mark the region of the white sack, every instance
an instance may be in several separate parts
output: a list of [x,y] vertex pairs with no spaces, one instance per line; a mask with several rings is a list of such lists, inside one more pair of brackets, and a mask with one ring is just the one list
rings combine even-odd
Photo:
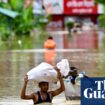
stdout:
[[52,68],[54,67],[49,64],[44,62],[40,64],[39,65],[32,69],[27,73],[28,77],[29,80],[33,80],[37,82],[45,81],[48,82],[56,82],[57,80],[57,72]]
[[[36,82],[46,81],[47,82],[57,82],[58,81],[57,77],[57,73],[53,66],[45,62],[44,62],[40,64],[39,65],[32,69],[27,73],[29,81],[30,80],[34,80]],[[62,71],[60,71],[62,75],[66,76],[68,74],[69,70],[68,67],[69,69],[69,65],[67,60],[65,60],[67,59],[63,60],[57,64],[57,67]]]
[[67,76],[69,71],[70,71],[70,67],[69,63],[67,59],[63,59],[59,62],[58,62],[56,66],[60,69],[63,76]]

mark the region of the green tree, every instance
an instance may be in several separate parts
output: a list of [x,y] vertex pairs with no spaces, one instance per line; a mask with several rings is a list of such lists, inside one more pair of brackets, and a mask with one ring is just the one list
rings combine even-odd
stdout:
[[105,28],[105,0],[96,0],[96,3],[98,3],[102,5],[103,5],[104,9],[103,7],[104,11],[104,14],[103,14],[99,16],[100,26],[104,28]]
[[105,5],[105,0],[95,0],[97,4],[98,3]]
[[[33,42],[32,44],[33,37],[31,36],[32,30],[36,29],[41,31],[42,32],[41,35],[43,32],[43,30],[46,25],[46,22],[39,21],[44,19],[48,20],[49,17],[48,17],[44,15],[34,15],[32,12],[33,7],[32,6],[32,1],[34,0],[31,0],[31,2],[29,6],[25,7],[24,4],[24,0],[9,0],[9,2],[7,3],[0,3],[0,7],[10,10],[15,11],[18,13],[18,16],[14,18],[8,17],[2,14],[0,14],[0,20],[1,18],[0,25],[0,32],[2,41],[6,41],[5,42],[10,49],[15,48],[19,48],[20,46],[19,44],[19,47],[17,43],[11,43],[14,42],[12,41],[17,42],[18,39],[20,44],[24,44],[22,48],[30,48],[34,47],[32,46]],[[38,41],[38,36],[37,39]]]
[[[99,55],[100,58],[99,63],[99,67],[98,68],[100,71],[101,76],[105,76],[105,69],[104,71],[105,67],[105,34],[104,36],[105,33],[103,33],[103,39],[101,43],[102,43],[101,47],[100,48],[100,55],[99,53],[100,57]],[[101,28],[105,28],[105,0],[96,0],[97,3],[102,4],[104,8],[102,9],[104,9],[104,13],[103,14],[99,16],[99,20]]]

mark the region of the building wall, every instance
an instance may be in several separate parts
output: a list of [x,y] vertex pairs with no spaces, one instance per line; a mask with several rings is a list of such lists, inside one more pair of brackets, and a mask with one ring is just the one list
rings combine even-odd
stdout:
[[[47,28],[48,31],[63,31],[68,28],[66,28],[66,25],[65,27],[66,18],[71,17],[69,18],[74,18],[81,21],[81,22],[89,20],[94,24],[97,24],[97,18],[101,13],[102,15],[102,7],[100,10],[100,6],[95,3],[94,4],[94,0],[43,0],[43,4],[45,8],[46,13],[53,15],[52,16],[52,20],[48,23]],[[71,42],[71,40],[69,40],[69,36],[67,34],[65,35],[64,36],[63,32],[61,34],[61,35],[63,38],[63,47],[66,48],[81,48],[85,49],[85,48],[89,49],[94,48],[98,48],[98,37],[97,32],[93,31],[90,32],[86,31],[87,32],[82,32],[80,36],[80,34],[78,35],[74,35]],[[56,35],[59,37],[57,33],[53,34]]]

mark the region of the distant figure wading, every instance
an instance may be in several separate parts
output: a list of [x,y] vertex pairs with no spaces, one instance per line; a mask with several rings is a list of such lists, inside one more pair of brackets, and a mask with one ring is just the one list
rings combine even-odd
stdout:
[[49,38],[48,36],[48,38],[44,43],[44,48],[46,49],[44,57],[46,62],[54,66],[55,66],[56,53],[55,49],[56,47],[56,43],[51,35]]

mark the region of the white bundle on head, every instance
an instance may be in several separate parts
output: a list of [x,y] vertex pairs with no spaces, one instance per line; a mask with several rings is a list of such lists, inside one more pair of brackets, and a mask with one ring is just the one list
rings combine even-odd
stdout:
[[[29,81],[30,80],[34,80],[35,82],[39,82],[43,81],[48,82],[57,82],[58,81],[57,74],[57,73],[53,66],[45,62],[43,62],[37,66],[36,67],[32,69],[27,73]],[[69,64],[67,59],[64,59],[62,60],[58,63],[57,64],[58,69],[59,68],[62,75],[66,76],[70,70],[69,68]]]

